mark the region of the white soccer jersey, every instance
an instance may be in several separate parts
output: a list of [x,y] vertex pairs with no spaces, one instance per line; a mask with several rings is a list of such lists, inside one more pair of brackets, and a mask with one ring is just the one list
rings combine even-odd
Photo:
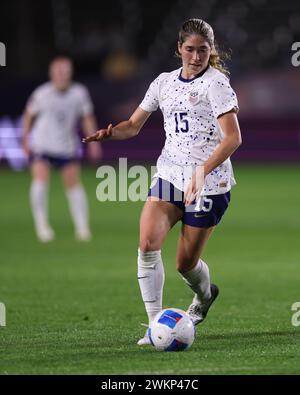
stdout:
[[86,88],[82,85],[78,83],[72,83],[66,91],[59,91],[51,82],[47,82],[36,89],[29,98],[26,108],[30,113],[36,116],[31,133],[30,145],[33,152],[39,154],[43,153],[55,156],[71,157],[76,156],[79,145],[79,140],[76,131],[76,127],[78,120],[83,116],[93,113],[93,107],[90,96]]
[[[181,76],[182,68],[166,73],[162,73],[152,82],[140,106],[145,111],[152,112],[160,108],[163,114],[166,137],[165,145],[157,162],[157,172],[155,177],[160,177],[172,183],[180,190],[185,190],[190,181],[192,172],[196,165],[201,165],[210,157],[222,140],[223,134],[217,120],[218,116],[233,109],[238,109],[238,105],[236,95],[230,85],[227,77],[215,68],[209,66],[206,71],[193,79],[187,80]],[[207,175],[201,195],[208,195],[221,194],[230,190],[235,183],[230,159],[228,159]]]

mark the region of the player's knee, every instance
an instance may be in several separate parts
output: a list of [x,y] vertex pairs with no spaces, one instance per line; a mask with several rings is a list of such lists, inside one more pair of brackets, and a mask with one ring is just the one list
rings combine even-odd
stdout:
[[45,164],[41,164],[41,166],[32,167],[32,177],[34,182],[38,182],[43,183],[41,182],[47,183],[49,179],[49,169],[47,165]]
[[140,240],[139,247],[140,251],[145,252],[155,251],[160,249],[160,247],[156,241],[152,240],[149,238],[143,238]]
[[198,258],[199,257],[194,257],[190,256],[192,257],[177,258],[176,261],[176,270],[181,274],[189,271],[197,264]]
[[63,181],[64,183],[65,188],[69,190],[75,188],[81,188],[82,186],[79,179],[75,177],[64,177]]

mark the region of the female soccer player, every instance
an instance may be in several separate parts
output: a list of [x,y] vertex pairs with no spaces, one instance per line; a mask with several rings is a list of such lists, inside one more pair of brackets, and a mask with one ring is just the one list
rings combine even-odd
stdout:
[[[87,89],[81,84],[72,82],[72,63],[70,58],[61,56],[56,58],[50,63],[49,70],[50,81],[38,87],[32,94],[27,104],[23,119],[24,124],[23,131],[23,146],[31,164],[32,182],[30,190],[30,198],[37,237],[42,242],[50,242],[54,237],[54,232],[49,224],[47,208],[48,186],[51,165],[60,168],[75,228],[76,238],[81,241],[86,241],[91,238],[88,220],[88,209],[86,195],[80,180],[80,170],[78,154],[78,139],[76,131],[77,122],[81,119],[83,132],[87,135],[96,129],[96,122],[93,113],[93,106]],[[98,143],[89,149],[90,159],[97,160],[101,155],[101,148]]]
[[[109,139],[121,140],[136,136],[152,112],[160,108],[163,114],[166,137],[165,145],[157,162],[157,170],[141,215],[140,224],[140,238],[138,254],[138,278],[142,296],[150,324],[154,317],[162,308],[162,298],[164,279],[164,270],[161,254],[161,248],[168,231],[181,219],[182,225],[177,247],[176,266],[186,283],[195,293],[192,303],[187,310],[196,325],[204,320],[211,305],[218,295],[218,287],[210,282],[209,268],[201,258],[205,246],[214,229],[221,219],[230,201],[230,189],[235,184],[230,157],[242,142],[237,117],[238,105],[236,95],[230,85],[214,42],[214,33],[210,25],[201,19],[191,19],[184,22],[179,32],[178,52],[182,60],[182,67],[169,73],[162,73],[152,82],[142,102],[129,119],[114,126],[110,125],[82,141],[87,142]],[[139,345],[150,344],[147,333],[138,341]]]

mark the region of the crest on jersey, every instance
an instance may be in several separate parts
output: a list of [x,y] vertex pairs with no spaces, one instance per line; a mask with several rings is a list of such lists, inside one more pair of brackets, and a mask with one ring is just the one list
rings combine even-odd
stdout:
[[199,92],[197,91],[192,91],[189,96],[189,101],[192,105],[196,105],[199,101],[200,97],[199,96]]

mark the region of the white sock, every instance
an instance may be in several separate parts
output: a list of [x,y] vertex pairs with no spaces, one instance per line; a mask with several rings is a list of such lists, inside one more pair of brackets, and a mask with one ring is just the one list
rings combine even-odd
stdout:
[[66,192],[69,204],[71,214],[75,227],[77,231],[85,230],[89,230],[88,206],[86,195],[83,187],[79,184],[72,188],[67,189]]
[[209,269],[207,265],[203,260],[199,259],[195,267],[191,270],[187,272],[181,274],[184,280],[188,285],[196,294],[196,299],[199,303],[204,300],[208,300],[211,296],[210,284],[210,280]]
[[33,180],[31,184],[30,191],[30,200],[32,212],[36,228],[49,227],[48,220],[48,182],[37,180]]
[[156,251],[142,252],[139,248],[138,253],[138,279],[141,292],[142,298],[144,302],[150,325],[154,318],[157,313],[162,310],[162,301],[164,281],[165,276],[163,263],[161,257],[161,250]]

